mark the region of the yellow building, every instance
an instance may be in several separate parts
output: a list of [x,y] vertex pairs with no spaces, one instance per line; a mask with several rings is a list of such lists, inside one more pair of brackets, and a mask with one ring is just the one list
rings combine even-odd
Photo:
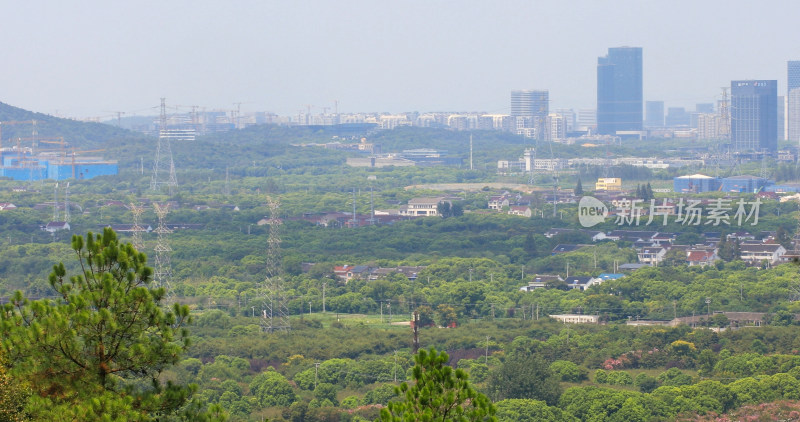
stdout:
[[600,190],[605,191],[618,191],[622,189],[622,182],[621,178],[598,178],[595,186],[595,190],[600,191]]

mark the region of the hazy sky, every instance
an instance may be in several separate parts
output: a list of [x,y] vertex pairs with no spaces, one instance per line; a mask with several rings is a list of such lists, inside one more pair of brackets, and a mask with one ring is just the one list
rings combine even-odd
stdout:
[[643,46],[645,100],[664,100],[667,107],[714,101],[731,79],[778,79],[780,96],[786,85],[786,60],[800,59],[800,1],[605,0],[453,1],[420,0],[402,1],[302,1],[201,1],[5,1],[1,3],[0,101],[28,109],[72,117],[104,116],[115,110],[140,115],[154,112],[163,96],[169,105],[198,106],[210,109],[230,109],[240,101],[242,111],[266,111],[294,115],[310,104],[315,115],[339,100],[339,112],[466,111],[509,112],[509,90],[536,88],[550,90],[551,108],[595,108],[597,57],[616,46]]

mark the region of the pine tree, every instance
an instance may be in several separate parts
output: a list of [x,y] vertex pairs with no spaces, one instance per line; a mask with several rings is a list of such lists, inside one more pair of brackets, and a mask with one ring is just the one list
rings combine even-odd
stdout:
[[413,369],[414,384],[410,386],[404,382],[396,390],[396,394],[404,396],[403,401],[389,403],[387,408],[382,409],[380,421],[389,422],[436,421],[496,421],[494,406],[486,396],[476,391],[468,381],[468,375],[461,369],[454,370],[446,364],[449,358],[445,352],[439,353],[432,347],[429,352],[422,348],[414,358],[416,364]]
[[577,184],[574,191],[574,195],[579,196],[579,195],[583,195],[584,192],[582,187],[582,183],[580,178],[578,178]]
[[177,363],[189,345],[189,333],[186,327],[191,322],[188,307],[175,304],[170,311],[162,310],[165,289],[152,287],[152,269],[146,266],[146,256],[128,244],[119,244],[115,232],[106,227],[101,235],[73,236],[71,243],[81,269],[76,276],[68,277],[63,263],[54,266],[48,281],[59,298],[30,301],[17,291],[0,312],[0,347],[8,360],[11,374],[27,382],[34,390],[27,407],[36,419],[91,420],[106,418],[113,420],[151,420],[179,414],[195,420],[208,420],[210,416],[199,411],[200,404],[188,401],[196,387],[163,383],[158,379],[163,370]]

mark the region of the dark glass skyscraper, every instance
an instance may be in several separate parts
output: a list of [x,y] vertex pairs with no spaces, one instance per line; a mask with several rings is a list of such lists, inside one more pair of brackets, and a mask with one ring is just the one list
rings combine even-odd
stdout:
[[607,56],[598,58],[597,73],[597,130],[599,134],[614,134],[618,131],[633,131],[642,130],[643,110],[642,47],[617,47],[619,48],[609,48]]
[[777,148],[777,80],[741,80],[731,82],[731,138],[733,150],[741,152],[748,151],[760,151],[775,152]]

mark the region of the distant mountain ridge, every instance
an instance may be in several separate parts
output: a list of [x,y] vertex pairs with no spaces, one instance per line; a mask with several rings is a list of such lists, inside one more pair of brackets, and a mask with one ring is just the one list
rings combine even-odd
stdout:
[[[82,149],[110,146],[114,140],[129,138],[143,138],[144,135],[124,129],[102,123],[84,122],[61,118],[46,114],[30,111],[0,102],[0,122],[36,120],[37,137],[41,138],[56,137],[63,137],[70,147],[74,147]],[[2,140],[4,147],[18,138],[30,138],[32,134],[32,124],[16,124],[14,125],[2,125]]]

